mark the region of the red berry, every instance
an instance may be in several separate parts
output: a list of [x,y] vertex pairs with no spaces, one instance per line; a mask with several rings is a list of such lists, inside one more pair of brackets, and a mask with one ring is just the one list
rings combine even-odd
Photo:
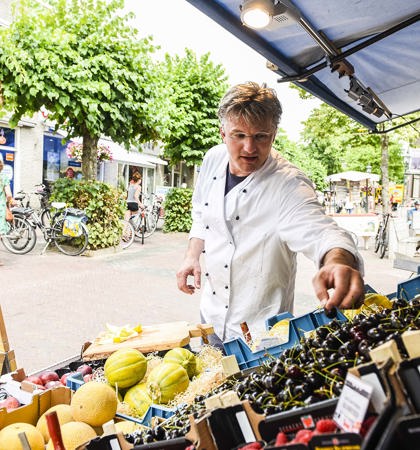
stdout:
[[320,433],[332,433],[336,431],[337,430],[337,426],[333,419],[322,419],[316,422],[316,430]]
[[240,449],[238,450],[260,450],[263,448],[259,442],[254,442],[252,443],[247,444],[244,446],[240,447]]
[[360,435],[363,437],[366,435],[370,428],[373,424],[377,418],[377,416],[371,415],[373,416],[369,416],[366,420],[363,421],[360,431]]
[[279,432],[276,437],[275,446],[279,446],[287,443],[288,441],[287,435],[283,432]]
[[294,439],[293,442],[298,443],[307,444],[312,439],[313,433],[311,430],[302,429],[304,430],[299,430],[296,434]]

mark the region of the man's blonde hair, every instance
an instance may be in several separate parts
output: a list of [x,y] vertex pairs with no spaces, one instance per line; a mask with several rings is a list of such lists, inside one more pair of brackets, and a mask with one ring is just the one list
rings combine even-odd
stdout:
[[281,104],[274,89],[267,87],[265,83],[261,85],[255,82],[248,82],[243,84],[239,84],[231,88],[222,99],[219,106],[218,116],[222,126],[228,118],[242,119],[248,124],[259,124],[268,121],[272,123],[273,130],[276,130],[280,121],[282,112]]

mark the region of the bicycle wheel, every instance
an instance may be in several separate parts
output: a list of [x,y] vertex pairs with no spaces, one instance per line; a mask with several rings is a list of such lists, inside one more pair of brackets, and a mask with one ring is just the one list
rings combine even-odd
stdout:
[[81,230],[81,235],[76,237],[71,236],[63,235],[64,218],[59,218],[55,223],[53,227],[51,236],[57,248],[63,253],[70,256],[75,256],[79,255],[84,252],[87,247],[88,243],[88,231],[86,227],[83,223],[80,223]]
[[380,225],[378,229],[377,233],[375,237],[375,246],[374,250],[376,254],[377,253],[380,247],[381,241],[382,229],[383,231],[382,225]]
[[36,243],[36,234],[35,230],[32,226],[29,221],[22,217],[15,216],[13,221],[10,225],[10,228],[7,234],[2,236],[2,241],[5,248],[12,253],[19,254],[25,254],[31,251],[34,247]]
[[146,238],[150,236],[155,232],[157,225],[157,216],[151,212],[147,212],[145,213],[144,222],[145,226],[144,227],[144,238]]
[[379,255],[380,259],[383,259],[386,253],[388,246],[388,234],[386,230],[384,230],[381,240],[379,248]]
[[124,219],[120,219],[120,223],[122,228],[121,245],[123,249],[130,247],[134,240],[135,235],[135,231],[133,226],[130,221],[128,221]]
[[132,225],[135,231],[135,237],[141,239],[142,243],[144,243],[144,218],[142,213],[137,213],[137,214],[130,217],[129,221]]
[[141,241],[142,246],[144,243],[145,236],[146,220],[145,215],[142,214],[140,224],[139,230]]
[[46,207],[46,208],[42,210],[41,217],[40,215],[41,222],[44,226],[45,227],[50,228],[51,226],[51,211],[49,207]]

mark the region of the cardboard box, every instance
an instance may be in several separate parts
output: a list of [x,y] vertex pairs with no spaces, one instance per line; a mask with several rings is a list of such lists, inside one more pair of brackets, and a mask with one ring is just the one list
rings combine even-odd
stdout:
[[18,371],[3,375],[0,379],[1,386],[11,395],[17,398],[22,405],[14,410],[8,412],[5,408],[0,409],[0,430],[8,425],[19,422],[29,423],[35,425],[42,414],[51,407],[60,404],[70,404],[71,396],[71,390],[63,385],[56,388],[43,391],[37,390],[31,390],[32,385],[28,382],[29,388],[24,383],[23,388],[21,382],[25,377],[23,369],[19,369]]

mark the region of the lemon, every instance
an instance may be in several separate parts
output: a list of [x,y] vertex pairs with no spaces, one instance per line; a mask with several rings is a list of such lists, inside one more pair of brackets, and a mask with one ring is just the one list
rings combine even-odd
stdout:
[[31,450],[44,450],[44,439],[41,432],[34,426],[30,424],[24,423],[14,423],[3,428],[0,432],[0,450],[22,450],[22,445],[19,436],[20,433],[25,433],[30,446]]
[[[97,435],[93,428],[87,424],[82,422],[73,421],[65,424],[61,427],[61,433],[63,441],[64,446],[66,450],[74,450],[81,445],[95,438]],[[54,450],[53,442],[50,439],[46,447],[46,450]]]
[[370,314],[380,311],[384,309],[392,309],[392,302],[385,296],[381,294],[374,293],[370,293],[365,295],[364,303],[357,309],[349,309],[343,311],[344,315],[349,319],[353,319],[357,315],[361,313]]
[[50,437],[46,420],[45,415],[51,412],[56,411],[60,425],[62,425],[66,423],[74,420],[71,413],[71,409],[70,405],[66,404],[58,404],[48,409],[45,413],[41,415],[37,422],[36,427],[42,434],[44,438],[45,443],[49,442]]
[[72,415],[76,421],[84,422],[94,427],[103,425],[106,422],[114,418],[117,408],[118,401],[115,392],[111,387],[104,383],[92,381],[81,386],[73,395],[71,401],[71,411]]
[[283,336],[288,337],[289,329],[289,319],[283,319],[272,326],[268,333],[269,336]]

